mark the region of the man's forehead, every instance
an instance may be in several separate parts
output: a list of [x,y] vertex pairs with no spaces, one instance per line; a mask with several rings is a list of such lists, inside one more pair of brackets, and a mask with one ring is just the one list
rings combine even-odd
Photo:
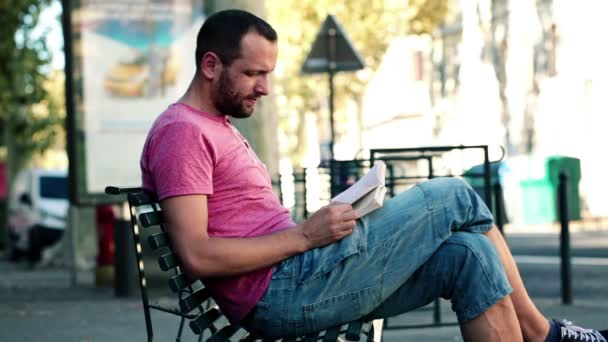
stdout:
[[274,68],[274,64],[276,63],[277,53],[277,43],[269,40],[256,32],[252,31],[243,36],[241,42],[239,58],[235,59],[234,63],[250,65],[251,66],[263,68]]
[[261,34],[254,29],[251,29],[241,37],[241,47],[245,47],[247,45],[255,45],[261,43],[259,42],[264,42],[268,44],[276,44],[276,41],[271,41]]

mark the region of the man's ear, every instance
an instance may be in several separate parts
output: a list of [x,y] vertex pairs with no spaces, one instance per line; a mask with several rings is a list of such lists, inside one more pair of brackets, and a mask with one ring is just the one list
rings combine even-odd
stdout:
[[206,52],[203,56],[200,62],[201,63],[200,68],[203,77],[210,80],[216,77],[220,72],[222,67],[222,63],[218,55],[212,52]]

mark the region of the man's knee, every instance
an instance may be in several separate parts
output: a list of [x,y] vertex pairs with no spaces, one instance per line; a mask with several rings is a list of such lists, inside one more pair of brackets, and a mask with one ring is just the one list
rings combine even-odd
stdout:
[[489,239],[482,234],[469,233],[463,232],[457,232],[452,235],[436,252],[433,257],[443,269],[438,272],[439,276],[444,284],[444,293],[441,295],[447,298],[452,298],[452,294],[464,294],[471,290],[475,292],[473,283],[483,280],[486,284],[491,285],[497,282],[501,282],[504,272],[501,261],[495,249]]
[[447,251],[443,255],[454,258],[453,263],[455,268],[452,272],[452,282],[449,286],[454,309],[457,313],[460,321],[465,321],[484,311],[512,291],[498,253],[489,239],[482,234],[462,233],[455,233],[443,246]]
[[448,218],[451,222],[452,226],[456,231],[463,227],[470,228],[465,230],[477,232],[485,232],[492,226],[493,222],[492,214],[484,202],[466,182],[458,178],[450,178],[449,177],[432,179],[419,185],[425,194],[426,199],[430,209],[445,208],[448,213]]
[[456,251],[451,252],[464,263],[469,262],[475,267],[492,267],[497,266],[502,269],[502,265],[500,259],[496,250],[492,243],[485,235],[465,232],[457,232],[450,237],[445,243],[446,247]]

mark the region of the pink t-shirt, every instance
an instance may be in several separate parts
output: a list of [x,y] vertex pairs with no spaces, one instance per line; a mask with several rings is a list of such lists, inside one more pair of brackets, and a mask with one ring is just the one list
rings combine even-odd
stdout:
[[[155,192],[160,200],[178,195],[202,194],[207,195],[208,207],[208,235],[214,237],[238,238],[263,235],[295,225],[291,218],[288,210],[284,208],[272,190],[270,178],[266,169],[244,138],[230,122],[228,118],[202,112],[182,103],[172,105],[156,119],[149,133],[141,155],[142,186]],[[272,273],[272,266],[238,276],[204,279],[205,284],[230,321],[239,323],[257,303],[267,289]]]

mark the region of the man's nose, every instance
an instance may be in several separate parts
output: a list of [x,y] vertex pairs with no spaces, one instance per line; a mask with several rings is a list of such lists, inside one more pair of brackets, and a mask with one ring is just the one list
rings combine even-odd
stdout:
[[265,96],[269,94],[270,82],[269,75],[265,74],[267,75],[261,75],[258,79],[257,81],[254,89],[256,93]]

